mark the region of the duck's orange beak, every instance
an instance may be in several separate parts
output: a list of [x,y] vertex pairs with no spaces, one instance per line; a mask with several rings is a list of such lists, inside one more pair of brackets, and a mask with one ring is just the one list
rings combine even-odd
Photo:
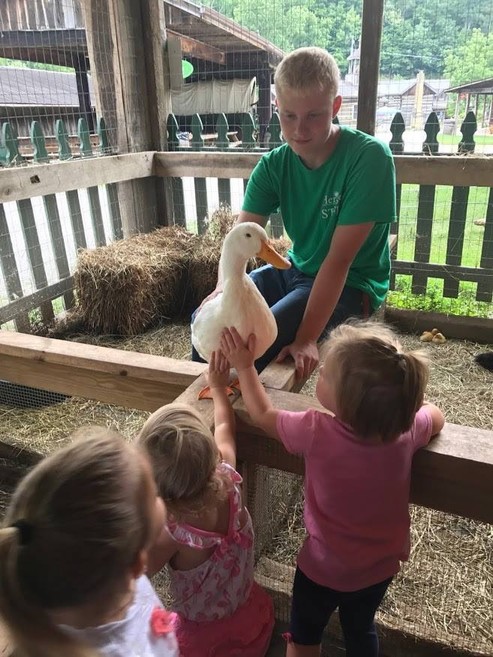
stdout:
[[275,267],[279,269],[288,269],[291,267],[291,263],[287,259],[282,256],[266,241],[262,241],[262,245],[260,250],[256,256],[261,258]]

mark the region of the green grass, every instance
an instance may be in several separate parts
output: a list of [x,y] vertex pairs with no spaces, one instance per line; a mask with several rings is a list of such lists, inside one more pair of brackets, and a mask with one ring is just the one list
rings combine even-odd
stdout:
[[[437,139],[440,144],[447,145],[458,145],[462,138],[462,134],[458,135],[453,135],[439,134]],[[474,135],[474,141],[476,145],[493,145],[493,135]]]
[[[457,315],[483,317],[493,317],[493,304],[475,300],[476,283],[460,282],[458,299],[443,298],[443,280],[429,278],[425,295],[414,295],[411,290],[411,277],[401,275],[396,278],[396,289],[389,293],[388,304],[396,307],[428,311],[441,312]],[[476,225],[474,221],[485,219],[488,205],[489,188],[470,187],[464,230],[461,265],[476,268],[480,266],[484,240],[484,226]],[[417,234],[417,213],[419,197],[419,185],[402,185],[402,191],[399,224],[399,237],[397,247],[397,260],[415,261],[415,246]],[[447,243],[450,224],[450,216],[453,190],[451,187],[437,186],[435,192],[435,201],[432,222],[431,237],[430,262],[436,264],[446,264]],[[493,244],[489,244],[490,256],[493,249]]]
[[[484,235],[484,227],[473,224],[475,220],[484,220],[486,216],[489,188],[470,187],[465,227],[464,240],[461,264],[465,266],[478,267],[480,262]],[[419,185],[402,185],[401,207],[399,219],[399,237],[397,249],[397,259],[408,261],[413,261],[415,247]],[[432,230],[430,262],[438,264],[445,264],[453,187],[436,186]]]
[[475,299],[475,283],[460,282],[458,298],[447,298],[443,296],[443,281],[436,279],[428,279],[426,294],[416,295],[411,292],[411,277],[406,275],[396,275],[396,289],[389,292],[387,299],[387,305],[402,309],[435,312],[468,317],[487,318],[493,319],[493,303],[479,302]]

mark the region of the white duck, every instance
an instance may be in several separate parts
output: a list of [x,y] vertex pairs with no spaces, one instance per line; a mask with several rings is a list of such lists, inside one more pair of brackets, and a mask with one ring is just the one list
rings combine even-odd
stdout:
[[289,261],[282,257],[270,246],[266,232],[260,225],[252,222],[243,222],[235,226],[227,235],[224,241],[219,266],[219,271],[223,289],[217,296],[205,302],[196,316],[191,328],[192,342],[195,348],[202,358],[209,361],[212,352],[219,349],[221,334],[224,328],[234,326],[245,341],[252,332],[256,335],[256,345],[255,358],[261,357],[277,338],[277,326],[273,315],[265,300],[250,277],[246,273],[247,261],[257,255],[277,268],[286,269],[290,267]]

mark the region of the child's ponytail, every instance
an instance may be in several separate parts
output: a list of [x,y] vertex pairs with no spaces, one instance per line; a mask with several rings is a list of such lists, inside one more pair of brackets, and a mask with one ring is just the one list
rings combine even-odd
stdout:
[[96,652],[60,630],[51,620],[46,612],[26,600],[21,590],[18,577],[18,558],[19,550],[23,549],[23,527],[19,522],[19,526],[11,526],[0,529],[0,615],[5,622],[16,648],[15,654],[25,657],[98,657]]
[[416,413],[423,404],[425,391],[428,381],[429,375],[428,360],[424,353],[417,351],[414,351],[405,353],[399,352],[398,356],[401,361],[404,372],[402,384],[402,394],[401,409],[403,421],[403,425],[409,429],[413,422]]
[[99,427],[88,427],[73,434],[73,440],[66,446],[38,463],[17,486],[5,516],[4,528],[0,530],[0,611],[14,644],[23,657],[95,657],[96,653],[83,645],[74,637],[64,633],[57,623],[57,613],[86,607],[105,608],[121,595],[127,585],[127,574],[136,562],[141,551],[150,544],[153,534],[152,516],[155,494],[142,454],[117,434]]

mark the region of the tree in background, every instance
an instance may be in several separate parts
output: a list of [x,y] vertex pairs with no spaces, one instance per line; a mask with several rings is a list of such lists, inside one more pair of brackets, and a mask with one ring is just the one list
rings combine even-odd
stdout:
[[[451,68],[459,73],[461,65],[458,59],[455,69],[445,58],[452,52],[457,55],[467,41],[479,44],[481,36],[491,45],[491,41],[487,41],[492,30],[491,0],[386,0],[382,41],[381,74],[386,77],[403,78],[414,78],[418,70],[423,70],[427,78],[448,77]],[[335,56],[343,74],[347,71],[347,58],[350,52],[352,42],[360,37],[362,6],[362,0],[202,0],[208,5],[269,40],[287,52],[302,45],[316,45],[326,48]],[[488,66],[483,56],[474,66],[478,78],[488,77]],[[467,65],[459,77],[467,78]]]
[[490,77],[493,77],[493,33],[486,35],[479,29],[473,29],[471,33],[464,33],[462,45],[448,51],[445,55],[445,61],[444,68],[446,76],[451,80],[451,86],[454,86]]

